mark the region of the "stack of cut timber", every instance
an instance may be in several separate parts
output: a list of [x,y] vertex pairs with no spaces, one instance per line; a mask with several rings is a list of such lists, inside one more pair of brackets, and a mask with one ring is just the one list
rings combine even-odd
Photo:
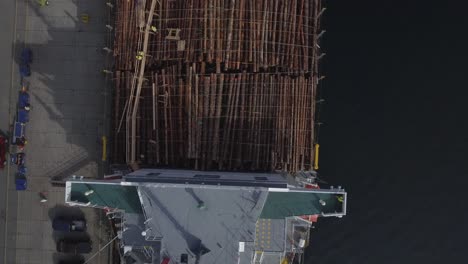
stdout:
[[[318,78],[318,56],[317,33],[321,29],[318,15],[321,9],[320,0],[194,0],[181,1],[161,0],[157,4],[153,24],[158,29],[150,38],[143,84],[137,116],[137,158],[144,164],[202,169],[231,170],[283,170],[292,172],[312,168],[313,155],[316,87]],[[144,1],[118,0],[115,43],[116,79],[114,122],[115,162],[124,162],[128,150],[125,122],[121,122],[130,93],[141,31],[138,25],[137,6]],[[151,1],[146,1],[146,11]]]

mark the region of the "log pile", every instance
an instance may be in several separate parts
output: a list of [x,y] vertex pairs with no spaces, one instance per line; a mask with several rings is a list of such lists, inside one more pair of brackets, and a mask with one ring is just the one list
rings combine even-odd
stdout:
[[117,0],[116,24],[114,49],[115,71],[113,162],[128,162],[130,140],[126,127],[127,103],[132,100],[139,100],[136,133],[136,160],[145,165],[212,170],[238,170],[261,171],[282,170],[292,172],[312,168],[313,156],[316,86],[318,82],[318,37],[321,11],[320,0],[191,0],[183,1],[161,0],[157,2],[146,57],[143,84],[139,98],[132,98],[131,90],[135,82],[138,62],[135,58],[141,50],[143,33],[140,21],[146,21],[151,0],[137,1]]

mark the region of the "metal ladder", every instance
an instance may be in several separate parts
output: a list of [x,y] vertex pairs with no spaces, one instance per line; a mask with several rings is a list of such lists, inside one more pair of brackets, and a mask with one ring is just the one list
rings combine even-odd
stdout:
[[144,246],[143,251],[144,255],[149,259],[152,259],[152,257],[154,253],[154,251],[152,247]]
[[261,264],[263,260],[264,254],[264,252],[262,251],[255,251],[255,253],[254,258],[252,264]]

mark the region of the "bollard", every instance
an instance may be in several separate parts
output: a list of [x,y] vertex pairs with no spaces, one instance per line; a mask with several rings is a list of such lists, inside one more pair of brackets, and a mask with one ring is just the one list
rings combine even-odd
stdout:
[[84,23],[88,23],[89,21],[89,15],[85,13],[84,13],[79,17],[81,17],[81,21]]
[[39,4],[41,7],[46,6],[50,5],[49,4],[48,0],[37,0]]
[[319,168],[319,146],[320,148],[319,144],[315,144],[314,149],[315,147],[314,152],[314,165],[313,163],[314,170],[318,170]]
[[102,161],[106,161],[107,159],[107,138],[106,136],[102,136]]

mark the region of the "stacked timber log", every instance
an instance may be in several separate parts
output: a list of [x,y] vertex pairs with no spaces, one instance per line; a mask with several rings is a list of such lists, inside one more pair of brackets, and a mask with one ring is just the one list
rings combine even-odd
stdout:
[[[138,62],[136,57],[141,50],[143,33],[141,21],[146,21],[152,0],[140,1],[117,0],[117,6],[114,55],[115,60],[114,137],[114,162],[128,162],[136,160],[146,165],[181,167],[208,170],[256,170],[261,171],[282,170],[292,172],[311,169],[313,157],[315,107],[319,52],[318,39],[321,9],[320,0],[191,0],[183,1],[159,0],[156,4],[146,56],[142,89],[137,99],[133,94]],[[139,100],[136,122],[136,157],[129,157],[130,144],[128,126],[124,120],[132,100]]]

